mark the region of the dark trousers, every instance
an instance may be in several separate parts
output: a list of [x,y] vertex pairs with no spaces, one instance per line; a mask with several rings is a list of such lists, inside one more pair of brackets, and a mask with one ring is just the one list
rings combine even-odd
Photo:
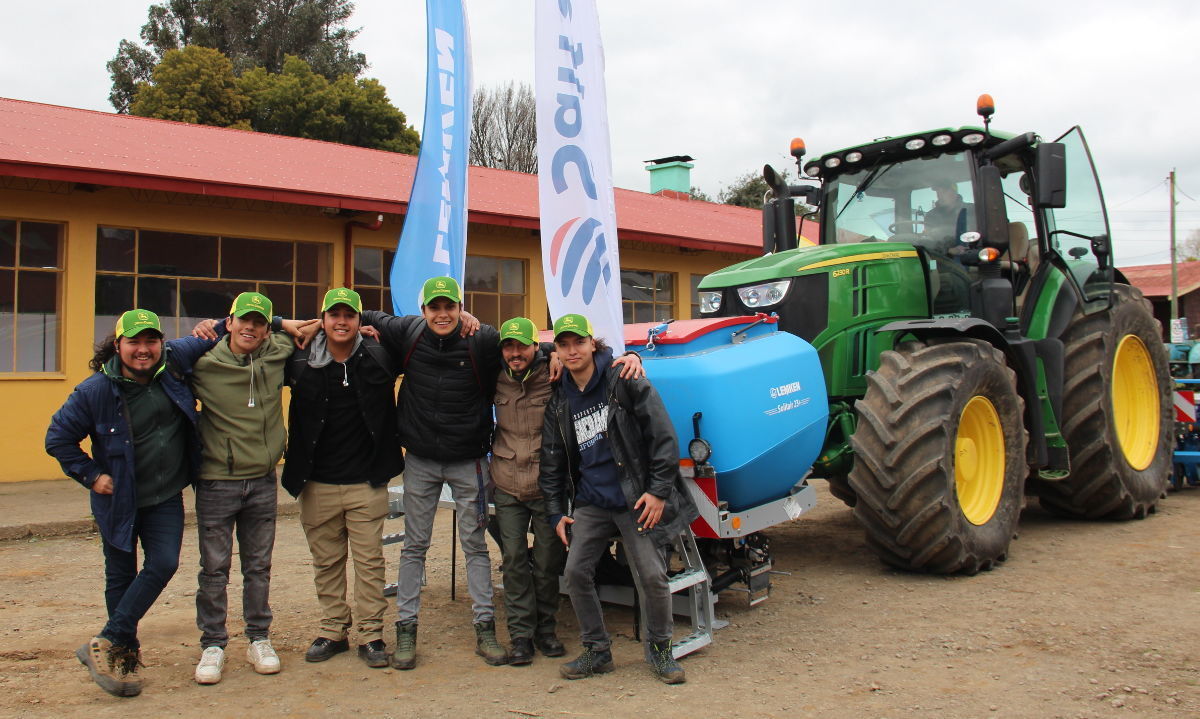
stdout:
[[233,538],[236,531],[243,582],[242,603],[246,637],[251,641],[267,638],[272,618],[269,602],[269,593],[272,553],[275,536],[277,504],[276,478],[274,472],[267,476],[252,480],[200,480],[196,490],[196,510],[201,565],[196,596],[197,626],[200,630],[202,647],[225,647],[228,642],[226,623],[228,608],[227,588],[233,553]]
[[598,562],[614,535],[620,534],[626,557],[636,569],[641,581],[638,588],[646,614],[645,638],[650,643],[669,642],[673,631],[672,603],[664,555],[649,537],[638,531],[634,515],[628,510],[607,510],[588,505],[574,509],[571,540],[564,573],[570,598],[580,626],[582,644],[598,650],[608,649],[611,644],[604,622],[602,609],[595,585],[595,571]]
[[[107,606],[108,620],[100,635],[115,644],[136,649],[140,646],[137,636],[138,624],[159,596],[178,568],[184,524],[182,492],[161,503],[138,509],[135,516],[133,532],[134,548],[128,553],[104,541],[103,546],[106,580],[105,597]],[[137,567],[137,547],[140,543],[143,559],[141,571]]]
[[[544,500],[540,498],[524,502],[497,488],[494,502],[501,540],[503,583],[509,638],[533,638],[534,634],[553,634],[556,629],[556,615],[559,605],[559,579],[565,559],[565,549],[547,520]],[[531,553],[529,548],[528,535],[532,528],[534,538]]]

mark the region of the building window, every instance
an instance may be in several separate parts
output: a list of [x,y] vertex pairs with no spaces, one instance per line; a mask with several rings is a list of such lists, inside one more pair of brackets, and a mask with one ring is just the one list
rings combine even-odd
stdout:
[[100,227],[97,234],[97,256],[95,336],[97,342],[111,334],[117,317],[132,306],[151,310],[159,315],[167,338],[188,334],[198,319],[226,317],[234,296],[245,291],[259,291],[272,301],[275,314],[285,317],[314,317],[319,310],[320,297],[328,286],[329,263],[327,246],[315,243],[267,240],[120,228]]
[[621,274],[621,281],[623,320],[625,324],[659,321],[673,318],[675,314],[674,295],[674,273],[643,270],[630,270],[622,269]]
[[690,285],[691,289],[690,296],[690,305],[691,313],[690,315],[692,319],[698,319],[702,317],[700,309],[698,293],[699,293],[698,287],[700,283],[706,275],[691,274],[690,279]]
[[59,370],[58,352],[61,321],[60,305],[63,270],[64,223],[0,219],[0,373],[25,372],[55,372]]
[[498,328],[503,321],[516,316],[526,316],[526,261],[519,259],[499,258],[468,255],[466,259],[465,298],[465,308],[484,323]]
[[364,310],[376,310],[392,313],[393,309],[390,286],[390,272],[395,253],[394,249],[372,247],[354,246],[354,289],[361,295]]

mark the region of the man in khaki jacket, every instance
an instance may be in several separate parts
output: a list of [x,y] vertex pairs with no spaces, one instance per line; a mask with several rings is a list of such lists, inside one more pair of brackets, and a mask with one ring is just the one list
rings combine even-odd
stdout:
[[[495,488],[494,500],[503,560],[502,571],[508,630],[512,643],[509,664],[520,666],[532,663],[535,645],[546,657],[561,657],[566,651],[556,635],[556,615],[559,605],[559,579],[565,560],[565,548],[550,525],[538,481],[544,412],[552,390],[550,360],[552,345],[539,346],[536,340],[538,332],[532,320],[518,316],[499,325],[502,366],[495,394],[496,425],[492,448],[491,473]],[[630,353],[614,362],[626,365],[622,372],[643,375],[637,355]],[[527,535],[533,529],[533,548],[530,554]]]

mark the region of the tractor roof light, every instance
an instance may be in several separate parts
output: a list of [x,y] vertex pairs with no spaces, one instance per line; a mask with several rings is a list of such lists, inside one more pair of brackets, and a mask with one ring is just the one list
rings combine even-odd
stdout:
[[809,177],[818,177],[820,173],[821,167],[819,163],[814,162],[807,165],[804,170],[806,175]]
[[824,160],[824,165],[826,168],[833,169],[839,166],[842,162],[840,158],[836,157],[830,157]]
[[980,262],[985,263],[993,262],[999,259],[1001,255],[1000,251],[993,247],[988,247],[980,250],[978,254]]
[[985,136],[981,133],[971,133],[962,137],[962,142],[969,146],[974,146],[984,142]]
[[790,154],[798,160],[806,154],[806,146],[804,140],[798,137],[792,140],[790,146]]
[[951,142],[952,138],[949,134],[940,134],[935,136],[931,140],[931,144],[936,147],[941,147],[947,145]]
[[738,288],[737,292],[740,299],[747,308],[757,309],[777,304],[784,298],[790,285],[790,279]]
[[977,113],[987,121],[995,111],[995,104],[992,97],[986,93],[980,95],[977,100]]
[[925,139],[921,138],[914,138],[905,142],[904,146],[907,150],[914,151],[919,150],[925,147],[926,143]]
[[861,152],[857,151],[853,151],[846,154],[845,159],[846,163],[855,163],[860,162],[863,156]]

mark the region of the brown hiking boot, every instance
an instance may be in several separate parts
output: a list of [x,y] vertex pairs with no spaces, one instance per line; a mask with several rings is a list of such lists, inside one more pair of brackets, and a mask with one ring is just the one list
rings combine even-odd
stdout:
[[139,667],[145,666],[141,661],[140,650],[123,647],[114,647],[114,650],[119,649],[121,653],[115,658],[114,669],[118,679],[125,684],[125,696],[136,696],[142,691],[143,682],[137,672]]
[[494,620],[474,624],[477,639],[476,654],[482,657],[487,664],[495,666],[507,664],[509,660],[508,652],[497,642]]
[[127,648],[115,646],[106,638],[98,636],[93,638],[76,650],[76,655],[80,662],[89,669],[92,680],[106,692],[119,697],[134,696],[141,692],[141,683],[139,679],[132,685],[122,678],[125,674],[123,661]]
[[560,674],[563,678],[571,680],[581,679],[593,676],[597,674],[612,672],[615,668],[610,649],[597,650],[585,645],[581,654],[574,660],[560,666]]

